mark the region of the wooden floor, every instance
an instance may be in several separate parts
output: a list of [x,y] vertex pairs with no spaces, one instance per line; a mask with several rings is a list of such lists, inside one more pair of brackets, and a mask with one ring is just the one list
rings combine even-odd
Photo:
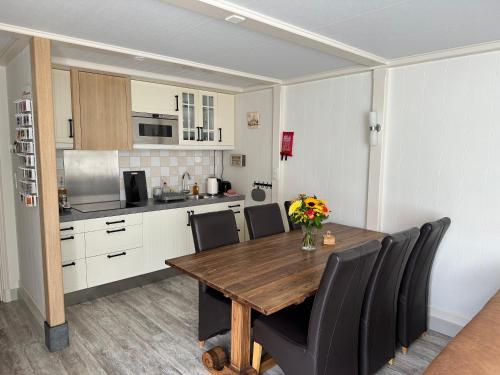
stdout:
[[[185,276],[178,276],[166,280],[92,301],[69,307],[66,314],[70,329],[70,347],[59,353],[47,353],[39,328],[29,322],[28,313],[20,302],[0,304],[0,374],[143,374],[171,374],[188,375],[207,374],[200,362],[202,352],[197,343],[197,296],[198,290],[196,282]],[[431,332],[413,345],[408,355],[397,354],[395,365],[385,367],[380,374],[420,374],[427,365],[447,343],[448,337]],[[224,335],[206,342],[208,348],[220,344],[227,345],[230,336]],[[266,375],[284,374],[276,367],[268,371]]]

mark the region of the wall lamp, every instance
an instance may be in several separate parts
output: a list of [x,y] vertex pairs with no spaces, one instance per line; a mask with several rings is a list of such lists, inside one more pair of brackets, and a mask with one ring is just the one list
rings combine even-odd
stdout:
[[378,143],[378,134],[381,130],[381,126],[378,122],[377,117],[377,112],[373,111],[369,112],[369,120],[370,140],[370,145],[375,147]]

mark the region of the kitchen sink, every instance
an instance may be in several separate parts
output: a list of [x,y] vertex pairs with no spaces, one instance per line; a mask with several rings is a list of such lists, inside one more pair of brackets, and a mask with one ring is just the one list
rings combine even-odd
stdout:
[[196,200],[207,199],[208,197],[204,195],[188,195],[185,197],[189,200]]

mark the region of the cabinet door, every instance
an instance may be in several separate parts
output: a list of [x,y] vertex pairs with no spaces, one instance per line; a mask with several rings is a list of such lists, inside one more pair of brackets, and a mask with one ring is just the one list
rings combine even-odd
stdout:
[[148,254],[148,273],[166,268],[165,260],[187,254],[186,231],[188,220],[187,208],[180,208],[178,209],[173,209],[149,212],[143,214],[144,248]]
[[178,88],[173,86],[132,80],[131,83],[131,101],[132,111],[137,112],[143,112],[160,114],[179,115],[179,101]]
[[76,70],[71,71],[74,122],[75,128],[75,148],[90,150],[119,150],[130,149],[132,145],[130,93],[130,78]]
[[200,127],[198,118],[199,114],[198,107],[198,91],[194,90],[181,90],[179,94],[180,95],[181,109],[181,113],[179,117],[179,144],[197,144],[200,137],[201,136],[199,128]]
[[70,149],[73,148],[73,123],[71,93],[71,89],[70,72],[64,70],[52,69],[53,91],[54,122],[55,128],[55,136],[56,148]]
[[215,144],[223,146],[234,146],[234,142],[235,116],[235,104],[234,95],[218,93],[218,98],[217,108],[216,115],[217,113],[216,127],[216,140]]
[[199,93],[199,109],[201,122],[200,126],[202,127],[201,132],[203,144],[208,145],[215,144],[216,136],[216,125],[217,103],[218,98],[217,93],[201,91]]

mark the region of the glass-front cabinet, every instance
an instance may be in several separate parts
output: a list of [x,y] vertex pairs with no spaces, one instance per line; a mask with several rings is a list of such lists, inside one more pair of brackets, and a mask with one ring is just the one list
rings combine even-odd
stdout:
[[216,143],[216,132],[217,126],[216,122],[217,100],[217,93],[194,90],[182,90],[180,94],[182,110],[182,118],[179,120],[182,127],[180,134],[180,144],[195,144],[212,145]]

